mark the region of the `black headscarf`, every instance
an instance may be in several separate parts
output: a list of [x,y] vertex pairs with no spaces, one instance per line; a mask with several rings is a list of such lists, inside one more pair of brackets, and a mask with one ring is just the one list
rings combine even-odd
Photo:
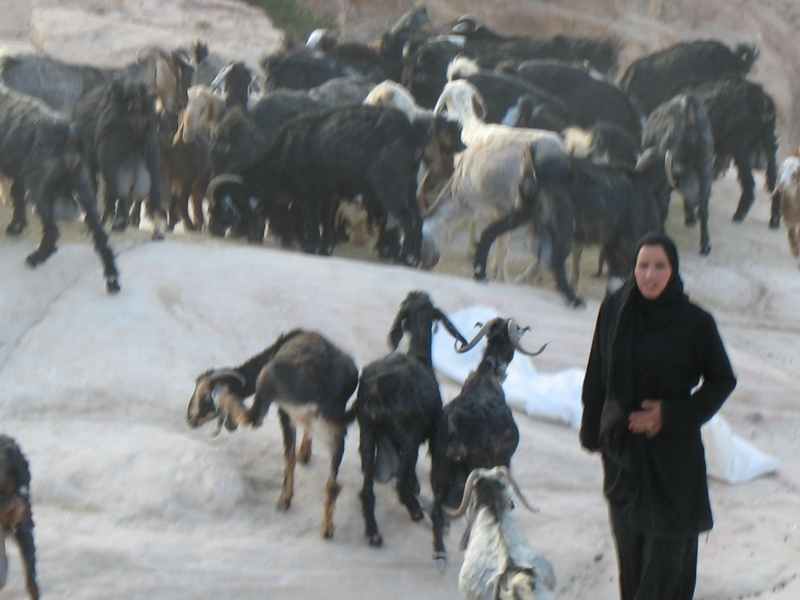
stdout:
[[684,292],[683,283],[679,273],[679,261],[677,248],[672,240],[665,234],[654,232],[645,235],[637,242],[636,253],[637,258],[642,247],[657,245],[662,247],[665,251],[672,269],[671,277],[661,294],[657,298],[650,300],[643,297],[635,279],[635,268],[622,288],[616,293],[620,295],[619,309],[612,339],[609,360],[608,387],[608,399],[601,418],[601,441],[613,428],[621,426],[627,430],[627,416],[629,412],[636,409],[635,403],[634,380],[635,342],[639,334],[647,328],[660,324],[672,318],[688,299]]

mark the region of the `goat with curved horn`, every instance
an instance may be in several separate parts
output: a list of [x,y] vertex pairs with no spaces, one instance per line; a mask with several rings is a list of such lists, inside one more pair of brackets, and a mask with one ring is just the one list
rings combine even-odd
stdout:
[[487,324],[476,323],[476,327],[480,325],[481,329],[476,334],[471,341],[466,344],[455,348],[456,352],[461,353],[465,353],[474,348],[481,339],[486,336],[497,319],[493,320],[486,323]]
[[533,352],[528,351],[522,348],[520,344],[520,339],[524,333],[530,330],[529,326],[521,329],[519,327],[513,319],[509,319],[507,326],[510,341],[515,350],[527,356],[537,356],[542,353],[549,343],[546,343],[540,347],[537,351]]

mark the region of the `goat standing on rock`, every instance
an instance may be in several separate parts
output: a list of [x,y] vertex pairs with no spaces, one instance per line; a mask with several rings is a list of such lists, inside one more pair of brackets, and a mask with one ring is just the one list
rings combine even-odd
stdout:
[[546,344],[535,352],[528,352],[521,347],[519,341],[527,328],[520,329],[515,320],[496,318],[483,325],[473,340],[457,349],[460,354],[473,349],[484,336],[488,340],[481,361],[465,382],[459,395],[444,407],[436,432],[431,475],[434,500],[431,516],[433,522],[434,560],[444,562],[446,557],[443,539],[444,522],[443,505],[456,506],[463,495],[464,487],[470,473],[477,468],[508,467],[519,442],[519,432],[501,386],[507,368],[517,351],[530,356],[536,356],[544,350]]
[[427,440],[432,453],[435,430],[442,410],[442,402],[431,358],[432,327],[436,321],[441,322],[451,335],[466,345],[466,341],[440,310],[433,305],[428,295],[422,292],[411,292],[402,303],[389,335],[390,345],[396,350],[405,330],[411,336],[407,354],[396,352],[365,367],[361,376],[355,408],[360,430],[360,451],[364,484],[361,495],[367,537],[371,546],[381,546],[382,542],[374,515],[375,498],[373,490],[374,478],[384,483],[397,476],[397,493],[414,521],[422,520],[423,513],[416,495],[420,490],[415,471],[419,446]]
[[[336,480],[343,455],[346,426],[355,419],[355,410],[344,410],[348,400],[357,387],[358,371],[352,358],[316,332],[308,332],[298,329],[282,335],[274,344],[238,367],[207,371],[199,376],[187,412],[187,424],[194,429],[215,417],[218,421],[217,434],[223,425],[231,431],[242,425],[260,426],[271,404],[276,403],[283,433],[285,464],[283,489],[277,505],[279,509],[289,509],[294,489],[294,471],[297,460],[305,465],[311,457],[311,433],[319,421],[328,437],[331,456],[329,475],[325,490],[325,511],[321,535],[326,538],[334,536],[333,515],[340,487]],[[305,431],[298,453],[296,453],[296,424],[303,424]],[[253,394],[254,398],[248,409],[242,401]]]
[[447,511],[450,516],[457,517],[467,513],[467,526],[460,546],[466,551],[459,577],[459,590],[463,600],[551,600],[554,596],[556,577],[552,565],[530,546],[516,522],[508,515],[514,506],[511,489],[527,509],[536,512],[526,501],[506,467],[500,466],[489,469],[476,469],[470,475],[466,483],[461,506],[455,511]]

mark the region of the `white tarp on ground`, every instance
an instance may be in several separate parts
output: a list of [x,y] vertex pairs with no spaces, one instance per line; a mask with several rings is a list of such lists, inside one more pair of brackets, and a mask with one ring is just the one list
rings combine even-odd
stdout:
[[[584,374],[584,368],[572,368],[554,373],[537,372],[532,359],[517,352],[508,368],[503,387],[508,404],[534,418],[558,422],[576,429],[580,426],[582,409],[581,390]],[[717,415],[702,428],[708,473],[711,477],[732,484],[747,482],[759,476],[777,470],[780,460],[762,452],[741,437],[733,433],[722,416]],[[486,344],[484,339],[468,352],[461,354],[454,352],[454,339],[441,327],[434,336],[432,347],[433,364],[438,372],[461,384],[479,362]],[[476,324],[486,322],[499,315],[495,309],[485,306],[471,306],[449,314],[448,318],[468,340],[477,332]],[[548,340],[539,340],[533,330],[522,339],[521,344],[527,349],[534,351]],[[525,321],[518,323],[521,327],[526,325]]]

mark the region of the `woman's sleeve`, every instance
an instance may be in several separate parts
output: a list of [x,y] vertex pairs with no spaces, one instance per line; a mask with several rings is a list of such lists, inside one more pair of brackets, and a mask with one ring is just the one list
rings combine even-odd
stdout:
[[702,383],[686,401],[662,403],[662,432],[670,434],[683,434],[699,430],[701,426],[712,418],[735,388],[737,381],[714,319],[710,314],[704,312],[704,317],[698,328],[696,350],[696,356],[700,363]]
[[599,310],[593,339],[582,388],[582,400],[583,408],[580,435],[581,445],[588,450],[597,450],[600,446],[599,439],[600,419],[606,395],[605,378],[603,374],[602,357],[603,350],[602,337],[602,324],[604,319],[605,307],[605,302]]

